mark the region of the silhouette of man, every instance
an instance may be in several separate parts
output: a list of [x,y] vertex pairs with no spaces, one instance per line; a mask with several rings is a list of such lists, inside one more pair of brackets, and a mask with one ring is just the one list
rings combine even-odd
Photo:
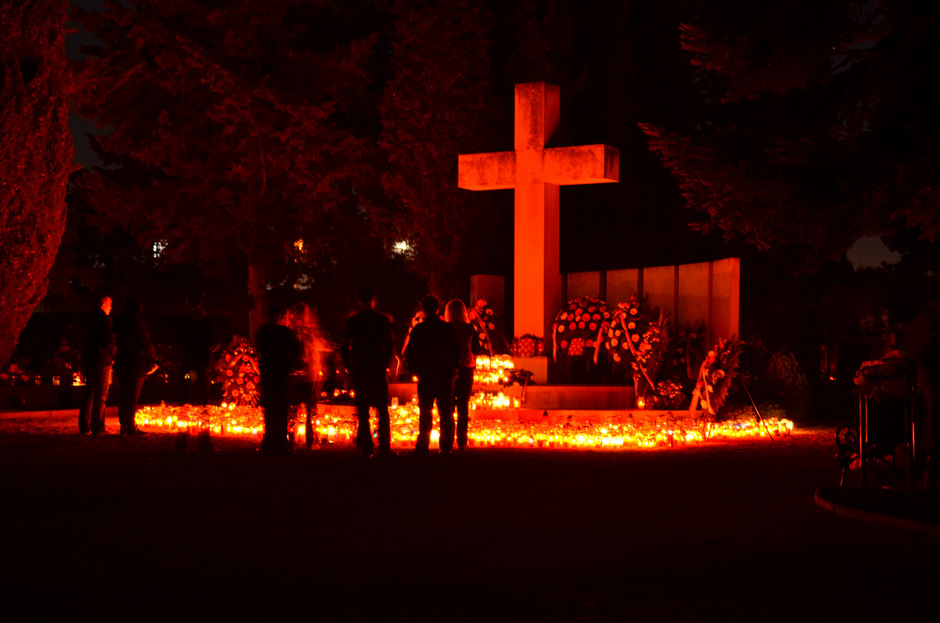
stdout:
[[136,299],[130,299],[125,304],[115,323],[115,332],[117,344],[114,367],[118,381],[119,397],[118,411],[120,424],[120,434],[125,436],[146,435],[135,425],[135,416],[142,387],[146,377],[156,369],[157,356],[145,323],[141,305]]
[[286,315],[283,309],[273,305],[269,310],[268,321],[257,330],[255,341],[259,363],[261,382],[261,397],[264,413],[265,429],[262,441],[262,452],[269,454],[286,454],[289,450],[287,435],[287,428],[289,401],[288,394],[289,380],[292,372],[302,369],[302,346],[296,336],[286,325]]
[[81,371],[86,380],[86,388],[79,414],[78,426],[81,434],[100,434],[105,432],[105,408],[112,377],[112,368],[116,345],[110,314],[113,302],[110,296],[100,294],[97,299],[97,308],[85,328],[81,360]]
[[461,299],[455,298],[446,305],[445,318],[447,323],[454,327],[458,338],[459,354],[459,366],[454,388],[454,409],[457,414],[456,438],[458,450],[465,450],[468,444],[469,402],[472,391],[476,355],[481,351],[481,345],[477,332],[469,322],[468,310]]
[[210,386],[210,372],[212,365],[212,355],[221,348],[221,341],[215,322],[206,312],[204,308],[204,299],[201,292],[195,304],[194,316],[190,321],[189,334],[185,344],[187,352],[190,377],[190,403],[196,405],[208,405]]
[[341,355],[344,366],[352,377],[358,420],[357,447],[364,458],[371,456],[374,449],[369,420],[369,407],[375,407],[378,416],[379,457],[393,456],[390,447],[390,417],[388,409],[388,387],[386,372],[393,355],[394,346],[390,319],[384,314],[375,311],[375,297],[371,288],[364,287],[359,291],[358,302],[359,310],[348,318],[341,344]]
[[441,454],[450,454],[454,439],[454,426],[453,407],[455,380],[457,376],[460,353],[457,332],[454,327],[439,318],[438,313],[439,302],[434,296],[425,296],[420,303],[425,315],[425,320],[413,328],[404,356],[410,370],[418,376],[419,432],[414,453],[418,456],[427,456],[429,447],[430,436],[433,423],[432,412],[433,405],[436,400],[440,421],[440,433],[439,444]]

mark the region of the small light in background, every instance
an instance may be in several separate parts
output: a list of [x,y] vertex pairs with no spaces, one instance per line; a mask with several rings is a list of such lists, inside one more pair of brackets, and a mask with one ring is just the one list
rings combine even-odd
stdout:
[[399,255],[410,255],[413,251],[413,247],[406,241],[398,241],[392,244],[392,252]]
[[152,247],[152,255],[154,260],[158,260],[162,258],[166,249],[168,248],[168,241],[164,239],[160,239],[153,242]]

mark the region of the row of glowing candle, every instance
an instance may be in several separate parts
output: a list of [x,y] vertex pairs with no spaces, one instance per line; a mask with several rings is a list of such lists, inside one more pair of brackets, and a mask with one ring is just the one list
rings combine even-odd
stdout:
[[[706,425],[692,418],[661,417],[630,423],[613,422],[602,424],[585,423],[579,424],[553,422],[548,418],[535,421],[471,418],[468,434],[469,446],[485,447],[569,449],[613,449],[675,446],[701,442],[708,438],[738,439],[760,437],[769,429],[774,436],[789,435],[793,427],[791,420],[768,418],[762,424],[755,419],[737,420]],[[211,434],[260,437],[263,433],[263,411],[259,408],[229,405],[201,407],[185,406],[145,407],[138,411],[137,424],[151,430],[173,432],[210,430]],[[354,443],[358,424],[354,415],[331,409],[329,405],[322,405],[312,424],[320,443]],[[393,448],[412,448],[418,432],[418,409],[413,403],[390,408]],[[305,443],[305,416],[300,412],[294,419],[291,429],[296,443]],[[437,442],[439,433],[436,427],[432,432],[432,444]]]
[[480,356],[476,357],[476,366],[474,372],[474,384],[480,386],[490,386],[507,385],[514,367],[514,363],[511,357],[507,355],[495,355],[493,356]]

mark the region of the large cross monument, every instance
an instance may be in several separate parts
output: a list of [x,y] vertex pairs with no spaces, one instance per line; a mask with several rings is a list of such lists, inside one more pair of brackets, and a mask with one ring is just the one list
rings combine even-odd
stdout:
[[559,185],[617,182],[619,178],[619,153],[617,148],[605,145],[545,148],[546,143],[560,122],[559,86],[545,83],[524,83],[515,86],[515,110],[514,151],[463,155],[459,155],[458,187],[471,190],[514,189],[514,335],[519,336],[529,333],[544,338],[549,338],[554,315],[561,307],[561,279],[559,263]]

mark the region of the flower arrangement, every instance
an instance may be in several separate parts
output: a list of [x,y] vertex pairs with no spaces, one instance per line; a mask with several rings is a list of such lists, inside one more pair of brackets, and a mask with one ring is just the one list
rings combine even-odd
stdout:
[[497,330],[498,321],[496,313],[489,305],[486,299],[478,299],[472,308],[468,310],[469,320],[476,331],[481,345],[481,352],[490,356],[496,354],[499,349],[500,336]]
[[681,385],[671,380],[665,380],[657,383],[656,388],[655,395],[651,397],[650,403],[653,407],[666,410],[678,408],[683,401],[684,395],[683,389]]
[[[635,377],[642,375],[647,376],[646,371],[655,363],[658,367],[667,333],[665,329],[665,314],[660,313],[657,321],[647,322],[646,331],[641,335],[638,341],[634,339],[636,333],[630,332],[630,341],[637,344],[634,360],[631,364]],[[656,376],[655,372],[651,372],[651,376]],[[627,323],[628,331],[631,323]]]
[[647,318],[647,298],[640,301],[635,297],[631,297],[628,302],[618,304],[612,315],[606,330],[598,339],[598,354],[601,346],[605,347],[614,370],[636,362],[637,348],[642,337],[647,332],[649,325]]
[[0,385],[25,385],[38,383],[38,378],[27,371],[22,369],[15,363],[10,363],[6,370],[0,371]]
[[511,350],[512,357],[531,357],[542,356],[544,352],[544,343],[542,339],[532,334],[525,334],[520,337],[514,338]]
[[724,403],[730,389],[733,380],[737,376],[742,343],[733,335],[730,339],[720,339],[714,348],[707,355],[700,368],[695,393],[690,408],[694,408],[696,397],[701,397],[701,406],[711,415],[715,415]]
[[231,343],[223,350],[216,365],[217,380],[223,385],[223,401],[240,406],[258,406],[260,399],[259,391],[260,377],[260,372],[254,351],[243,336],[234,336]]
[[665,350],[668,345],[667,314],[657,310],[650,312],[647,298],[640,300],[634,296],[627,302],[618,304],[605,333],[600,338],[595,354],[596,358],[600,356],[601,347],[606,349],[611,366],[612,378],[629,373],[634,383],[637,399],[646,398],[648,394],[656,392],[656,380]]
[[557,313],[553,324],[552,333],[553,358],[557,363],[561,358],[593,355],[597,343],[611,319],[611,313],[606,302],[596,298],[586,296],[569,301],[566,307]]

